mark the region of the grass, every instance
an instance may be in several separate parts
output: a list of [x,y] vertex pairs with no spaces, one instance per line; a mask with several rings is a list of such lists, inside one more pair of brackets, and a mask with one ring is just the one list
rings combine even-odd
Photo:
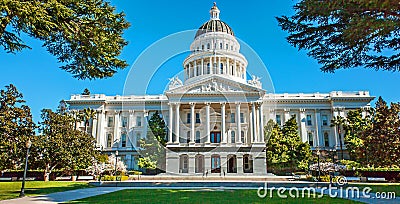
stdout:
[[332,204],[339,203],[358,203],[350,200],[335,198],[330,198],[328,195],[321,198],[313,198],[313,196],[304,198],[292,198],[289,196],[285,199],[277,197],[276,190],[272,198],[268,195],[264,198],[259,198],[257,195],[257,190],[224,190],[226,191],[207,189],[209,190],[182,190],[160,189],[137,189],[135,190],[124,190],[83,199],[69,202],[70,203],[79,204],[94,203],[99,204],[106,203],[104,204],[125,203],[144,203],[148,204],[155,203],[188,203],[192,204],[199,203],[328,203]]
[[[77,182],[55,181],[51,181],[47,182],[41,181],[27,181],[25,184],[25,195],[27,196],[47,194],[51,193],[77,189],[84,188],[93,187],[86,182]],[[10,199],[18,197],[21,189],[21,182],[0,182],[0,200]]]

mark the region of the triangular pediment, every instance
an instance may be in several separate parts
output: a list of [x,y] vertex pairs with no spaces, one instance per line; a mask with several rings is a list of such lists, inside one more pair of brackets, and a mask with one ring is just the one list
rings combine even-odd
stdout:
[[256,92],[260,92],[265,93],[265,90],[259,88],[248,84],[227,78],[219,76],[214,75],[200,79],[191,83],[185,84],[179,87],[167,91],[166,94],[195,94],[200,93],[198,94],[207,93],[244,93],[249,92],[253,93]]

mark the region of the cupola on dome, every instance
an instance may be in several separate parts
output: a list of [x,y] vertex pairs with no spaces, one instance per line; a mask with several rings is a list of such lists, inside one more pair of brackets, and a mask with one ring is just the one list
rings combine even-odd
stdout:
[[214,32],[221,32],[229,34],[233,36],[234,36],[234,33],[230,26],[228,25],[224,22],[219,19],[219,14],[220,12],[217,6],[216,7],[216,3],[214,3],[214,4],[210,11],[210,17],[211,19],[202,25],[198,30],[195,36],[195,38],[205,33]]

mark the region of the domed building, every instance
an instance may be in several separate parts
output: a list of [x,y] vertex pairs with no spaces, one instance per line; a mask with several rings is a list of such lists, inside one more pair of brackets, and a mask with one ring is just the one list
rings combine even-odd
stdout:
[[[148,135],[146,126],[149,116],[156,111],[161,111],[168,128],[166,148],[165,170],[167,174],[190,176],[259,176],[267,175],[264,128],[267,121],[272,120],[281,125],[294,115],[299,125],[299,133],[303,142],[308,142],[313,150],[318,149],[322,151],[337,150],[344,140],[330,123],[331,119],[339,115],[345,117],[349,110],[359,108],[368,109],[372,98],[367,91],[349,92],[334,91],[330,93],[294,94],[266,94],[258,77],[247,79],[246,71],[248,63],[245,56],[240,53],[240,46],[231,27],[219,19],[220,11],[215,4],[210,10],[210,20],[199,27],[190,46],[190,53],[183,62],[184,77],[183,81],[177,77],[172,79],[166,92],[161,96],[106,96],[101,94],[89,95],[73,95],[68,102],[70,111],[80,111],[85,108],[97,109],[97,117],[90,122],[88,130],[96,139],[100,149],[107,154],[114,154],[118,151],[119,156],[127,165],[129,169],[138,169],[137,162],[140,155],[138,141]],[[166,108],[159,110],[155,107],[165,107],[161,104],[167,104]],[[143,103],[153,105],[143,108]],[[130,104],[122,108],[123,102]],[[85,124],[81,124],[82,130]]]

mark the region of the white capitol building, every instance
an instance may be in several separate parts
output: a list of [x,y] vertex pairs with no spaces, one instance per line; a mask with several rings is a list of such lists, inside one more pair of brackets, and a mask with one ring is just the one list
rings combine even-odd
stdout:
[[[97,140],[97,144],[104,153],[113,154],[118,150],[120,158],[125,162],[129,169],[138,169],[137,162],[140,155],[137,151],[139,140],[147,135],[147,121],[154,111],[160,111],[168,127],[166,162],[166,172],[170,174],[193,175],[206,173],[213,174],[242,175],[259,176],[267,173],[264,133],[264,125],[271,119],[282,125],[287,120],[295,114],[299,127],[299,131],[302,141],[309,142],[310,146],[324,150],[339,149],[339,136],[335,127],[331,127],[330,120],[339,115],[345,117],[348,110],[359,108],[366,109],[370,107],[369,103],[373,99],[367,91],[349,92],[334,91],[329,93],[297,94],[272,94],[264,90],[258,77],[246,78],[247,59],[240,52],[240,46],[231,28],[219,18],[219,9],[214,5],[210,11],[211,19],[200,27],[190,47],[191,53],[183,62],[184,73],[185,77],[183,82],[177,78],[172,79],[164,95],[128,96],[106,96],[101,94],[87,95],[74,95],[67,101],[70,111],[78,111],[87,108],[95,109],[97,113],[96,118],[91,120],[88,130]],[[82,130],[85,124],[81,124]]]

